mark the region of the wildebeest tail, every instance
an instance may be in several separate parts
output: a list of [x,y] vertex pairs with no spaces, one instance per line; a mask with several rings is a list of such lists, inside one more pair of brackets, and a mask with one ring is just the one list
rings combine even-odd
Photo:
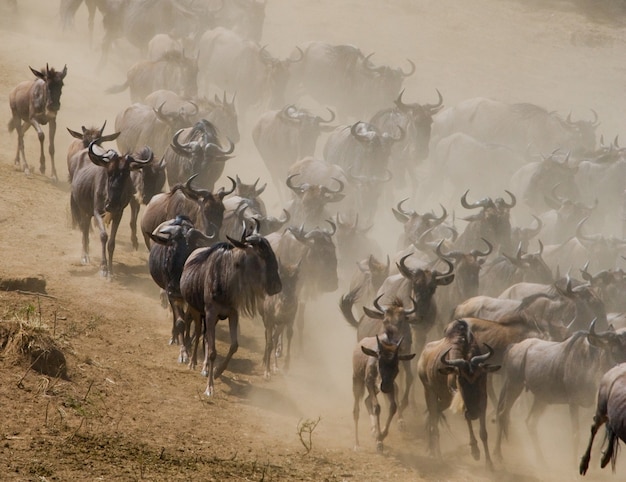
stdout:
[[341,297],[340,302],[340,308],[343,315],[347,322],[353,327],[358,328],[359,324],[354,315],[352,311],[352,307],[354,303],[358,297],[359,288],[356,288]]
[[17,119],[16,117],[12,117],[10,121],[8,123],[8,128],[9,132],[11,132],[17,128]]
[[605,468],[609,461],[611,461],[612,472],[615,472],[616,460],[619,449],[619,438],[607,422],[606,428],[605,443],[608,441],[607,449],[603,453],[601,461],[601,468]]

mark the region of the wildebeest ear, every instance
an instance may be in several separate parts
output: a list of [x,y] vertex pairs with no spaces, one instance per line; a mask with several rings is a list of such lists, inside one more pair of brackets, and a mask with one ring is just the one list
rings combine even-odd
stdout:
[[455,276],[454,274],[450,274],[446,276],[444,276],[442,277],[437,279],[437,285],[444,286],[449,284],[454,280]]
[[79,133],[68,128],[66,128],[71,135],[75,138],[82,140],[83,140],[83,134]]
[[399,355],[398,358],[400,360],[409,360],[413,359],[416,355],[415,353],[411,354],[407,354]]
[[148,232],[149,237],[153,241],[158,244],[165,245],[167,244],[169,240],[169,236],[164,236],[159,234],[149,233]]
[[439,373],[443,375],[448,375],[457,373],[457,368],[453,366],[443,366],[438,369]]
[[43,73],[36,70],[29,66],[29,68],[34,75],[39,78],[43,80],[45,80],[46,76]]
[[377,351],[370,349],[364,346],[361,346],[362,351],[365,355],[373,357],[378,358],[379,355]]

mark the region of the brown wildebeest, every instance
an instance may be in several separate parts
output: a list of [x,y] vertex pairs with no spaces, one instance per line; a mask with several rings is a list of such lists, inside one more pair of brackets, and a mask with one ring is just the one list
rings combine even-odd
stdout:
[[[49,152],[51,164],[51,176],[55,181],[58,179],[54,162],[54,138],[56,130],[56,116],[60,106],[60,100],[64,79],[67,73],[67,66],[60,72],[46,66],[45,71],[38,71],[29,66],[36,79],[19,83],[11,92],[9,96],[9,102],[12,113],[12,117],[8,124],[9,132],[16,130],[18,134],[18,143],[15,161],[27,175],[31,173],[24,152],[24,133],[32,125],[37,132],[40,144],[40,173],[45,174],[44,140],[45,136],[41,126],[49,124]],[[20,163],[20,153],[23,163]]]
[[81,126],[82,132],[78,132],[67,128],[71,136],[75,138],[69,146],[67,156],[68,180],[71,184],[74,172],[83,165],[86,160],[87,148],[94,140],[99,146],[104,142],[115,140],[120,135],[119,131],[105,136],[103,134],[106,124],[106,120],[101,128],[95,127],[88,128]]
[[[282,289],[282,283],[279,275],[277,258],[269,243],[258,231],[259,226],[257,222],[252,232],[245,231],[239,241],[229,238],[229,242],[216,244],[209,248],[202,248],[194,251],[185,264],[180,282],[181,293],[188,305],[196,327],[190,366],[194,368],[197,358],[197,349],[202,327],[204,332],[204,350],[205,354],[202,374],[208,377],[206,396],[214,395],[214,378],[218,378],[227,367],[230,360],[238,348],[238,321],[240,312],[250,316],[255,314],[264,296],[279,293]],[[216,348],[215,330],[218,320],[228,318],[231,344],[226,356],[214,372],[215,359],[217,355]]]
[[608,446],[604,452],[601,461],[601,468],[605,467],[610,460],[614,472],[619,442],[618,438],[626,442],[626,425],[625,421],[626,411],[626,363],[622,363],[606,372],[601,379],[598,391],[596,412],[594,416],[589,443],[586,451],[581,460],[579,470],[581,475],[585,475],[588,469],[593,441],[598,429],[605,423],[607,424],[606,435]]
[[[133,187],[130,173],[132,169],[140,169],[145,167],[153,160],[153,153],[149,148],[145,148],[137,155],[137,159],[128,154],[120,155],[117,151],[110,149],[106,151],[93,142],[89,145],[88,152],[91,163],[76,171],[72,181],[70,202],[73,222],[74,226],[78,225],[82,233],[82,256],[81,260],[83,264],[89,264],[89,235],[91,219],[94,218],[98,227],[102,244],[102,259],[100,267],[102,276],[108,277],[112,276],[112,260],[115,247],[115,238],[124,209],[128,204],[133,194]],[[107,219],[111,220],[110,236],[107,232],[106,224]],[[107,248],[109,257],[107,261]]]

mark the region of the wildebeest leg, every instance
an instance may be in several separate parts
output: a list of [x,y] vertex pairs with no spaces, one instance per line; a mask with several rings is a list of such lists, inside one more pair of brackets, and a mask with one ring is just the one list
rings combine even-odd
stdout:
[[382,451],[383,447],[382,443],[388,434],[389,428],[392,420],[397,410],[397,387],[395,383],[392,392],[386,394],[388,401],[389,409],[388,416],[386,420],[384,428],[380,434],[379,439],[377,442],[377,450]]
[[130,212],[131,213],[130,218],[131,240],[132,245],[134,250],[138,250],[137,224],[138,214],[140,209],[140,205],[136,198],[133,196],[129,202]]
[[[81,265],[87,265],[90,263],[89,250],[89,234],[91,217],[81,213],[79,221],[79,225],[82,236],[82,248]],[[71,204],[75,202],[72,197]]]
[[[30,175],[30,169],[27,163],[25,155],[24,146],[24,136],[30,125],[29,123],[22,123],[18,116],[16,123],[16,129],[18,136],[18,144],[15,161],[15,164],[20,166],[21,169],[25,174]],[[20,159],[20,155],[23,162],[23,165],[21,164]]]
[[570,404],[569,409],[572,430],[573,450],[574,460],[576,460],[577,454],[580,441],[580,430],[579,409],[578,405]]
[[272,371],[277,374],[278,371],[278,358],[280,355],[280,346],[282,338],[282,334],[284,327],[280,321],[276,321],[274,328],[272,332],[272,338],[273,348],[271,352],[272,366]]
[[238,312],[233,312],[229,317],[229,329],[231,342],[228,353],[220,365],[216,370],[215,374],[215,378],[219,378],[227,367],[230,360],[234,354],[238,349]]
[[382,451],[382,445],[380,423],[380,412],[381,408],[376,396],[376,390],[374,386],[367,384],[366,387],[368,394],[365,400],[365,404],[369,413],[370,417],[371,431],[376,441],[377,451]]
[[180,351],[178,361],[180,363],[187,363],[189,360],[188,348],[185,337],[186,328],[184,306],[184,302],[179,299],[170,299],[170,303],[173,316],[173,323],[172,338],[176,343],[180,345]]
[[189,369],[195,369],[197,365],[197,355],[199,342],[202,335],[202,328],[203,324],[202,320],[202,316],[200,312],[188,306],[188,319],[193,321],[194,325],[194,335],[193,340],[192,351],[191,356],[189,362]]
[[88,10],[88,20],[89,42],[89,46],[91,50],[93,47],[93,40],[94,24],[96,9],[96,0],[85,0],[85,3]]
[[473,428],[472,421],[467,415],[465,416],[470,438],[470,445],[472,457],[476,460],[480,460],[480,451],[478,447],[477,440],[474,433]]
[[405,385],[403,395],[401,400],[399,404],[398,413],[398,418],[399,428],[402,432],[405,428],[405,423],[403,415],[404,411],[408,405],[409,399],[410,394],[414,379],[413,371],[412,369],[411,360],[402,360],[402,365],[404,369],[405,375]]
[[438,425],[440,413],[439,415],[438,397],[436,393],[424,386],[426,404],[428,413],[427,418],[427,427],[429,443],[429,451],[431,455],[441,460],[441,455],[439,443],[439,429]]
[[359,448],[358,426],[358,422],[360,411],[360,402],[364,395],[365,390],[364,383],[360,377],[353,377],[353,393],[354,397],[353,412],[353,417],[355,429],[355,444],[354,449],[356,452]]
[[306,306],[305,302],[301,301],[298,304],[295,323],[298,331],[298,342],[299,348],[302,352],[303,346],[303,342],[304,336],[303,332],[304,326],[304,318]]
[[588,445],[586,450],[583,456],[582,456],[579,468],[580,475],[585,475],[587,471],[590,459],[591,451],[594,439],[596,434],[598,430],[602,425],[608,421],[606,409],[606,405],[603,406],[599,400],[598,404],[591,428],[591,433]]
[[265,329],[265,348],[263,360],[264,370],[264,378],[268,381],[271,377],[270,365],[272,358],[272,354],[274,347],[274,324],[268,315],[263,317],[263,321]]
[[286,371],[289,369],[291,352],[291,345],[293,334],[293,320],[290,320],[286,327],[287,347],[286,354],[284,362],[284,370]]
[[545,460],[542,453],[537,432],[537,424],[539,418],[547,406],[545,402],[535,397],[526,421],[528,428],[534,447],[537,457],[541,464],[545,464]]
[[[55,181],[59,180],[58,179],[56,171],[54,156],[55,156],[55,147],[54,143],[56,131],[56,118],[49,119],[49,151],[51,167],[51,178]],[[40,161],[40,170],[43,175],[45,172],[45,159],[42,155],[42,159]]]
[[508,434],[508,429],[510,418],[510,411],[513,405],[521,393],[524,385],[522,380],[513,380],[514,375],[508,375],[505,379],[500,392],[500,395],[497,407],[497,414],[496,418],[498,427],[498,432],[496,442],[496,446],[494,451],[494,455],[498,460],[502,460],[501,445],[503,434],[506,438]]
[[616,434],[612,429],[609,424],[607,424],[606,435],[608,442],[607,447],[602,456],[601,461],[601,468],[604,468],[611,460],[615,454],[615,443],[618,442],[618,438]]
[[205,395],[212,396],[214,392],[214,365],[216,357],[215,334],[215,330],[218,317],[213,307],[209,306],[205,308],[204,329],[204,336],[205,356],[203,368],[201,375],[208,377],[207,386],[205,391]]
[[486,426],[486,410],[481,413],[479,420],[479,427],[480,433],[479,433],[481,440],[483,444],[483,448],[485,456],[485,460],[488,468],[493,471],[493,464],[490,455],[488,444],[488,436]]
[[106,277],[108,274],[107,267],[108,267],[106,251],[107,244],[108,240],[108,236],[104,222],[97,209],[94,209],[94,218],[100,232],[101,248],[101,261],[100,270],[101,276]]
[[37,133],[40,146],[40,173],[45,175],[45,164],[44,145],[45,135],[40,124],[36,120],[31,118],[29,121],[30,123],[35,129]]
[[107,245],[108,251],[108,275],[111,276],[113,275],[113,268],[112,270],[113,262],[113,254],[115,249],[116,243],[116,235],[121,221],[122,211],[113,215],[113,219],[111,223],[111,230],[108,241]]

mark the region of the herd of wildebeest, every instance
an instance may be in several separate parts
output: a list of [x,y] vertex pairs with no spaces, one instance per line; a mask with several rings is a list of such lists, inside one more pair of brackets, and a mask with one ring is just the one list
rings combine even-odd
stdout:
[[[411,59],[403,67],[388,67],[376,53],[364,53],[354,45],[336,45],[317,40],[298,46],[284,59],[275,58],[261,42],[266,4],[258,0],[60,0],[62,27],[69,29],[82,2],[88,7],[90,32],[97,13],[104,28],[101,64],[121,40],[133,45],[141,57],[128,71],[127,80],[107,90],[111,96],[130,90],[130,105],[118,114],[111,134],[104,125],[67,131],[74,139],[67,154],[72,220],[82,233],[82,263],[89,264],[90,223],[96,224],[101,240],[101,275],[113,275],[115,239],[124,208],[130,204],[133,248],[138,249],[137,222],[149,253],[149,271],[169,303],[173,315],[171,342],[180,346],[179,361],[195,369],[199,342],[203,342],[207,396],[214,394],[214,383],[238,348],[238,317],[260,315],[265,327],[264,371],[269,379],[280,361],[288,369],[293,332],[302,333],[306,310],[323,293],[336,293],[341,314],[358,332],[353,361],[355,442],[358,447],[358,412],[364,397],[378,451],[382,448],[396,410],[401,428],[416,374],[422,382],[428,416],[426,424],[430,453],[440,458],[439,427],[455,397],[462,399],[473,458],[481,457],[471,421],[478,419],[486,464],[492,466],[487,440],[486,408],[493,403],[496,421],[495,455],[500,457],[513,405],[525,390],[532,401],[526,422],[540,458],[536,425],[548,405],[567,404],[571,416],[574,451],[578,448],[580,407],[596,406],[589,445],[580,463],[580,474],[587,472],[595,432],[605,423],[607,444],[600,465],[615,464],[618,439],[626,441],[626,275],[619,267],[626,243],[622,236],[626,152],[617,140],[605,141],[597,132],[600,116],[590,107],[588,118],[574,119],[531,103],[510,104],[486,98],[470,98],[447,108],[439,90],[433,104],[408,103],[403,81],[416,71]],[[18,132],[17,166],[30,173],[24,154],[24,131],[33,125],[41,143],[40,173],[46,173],[43,125],[48,124],[50,172],[56,181],[54,140],[63,80],[73,69],[45,66],[10,92],[11,130]],[[252,137],[283,210],[270,216],[261,197],[267,185],[222,175],[226,164],[244,137]],[[371,233],[377,219],[392,214],[402,229],[394,252],[386,252]],[[229,319],[230,350],[216,367],[215,325],[220,319]],[[320,116],[298,105],[304,95],[319,104]],[[389,412],[381,429],[379,391],[388,399]],[[117,149],[102,144],[117,141]],[[459,200],[464,211],[453,210]],[[238,125],[251,127],[240,134]]]

